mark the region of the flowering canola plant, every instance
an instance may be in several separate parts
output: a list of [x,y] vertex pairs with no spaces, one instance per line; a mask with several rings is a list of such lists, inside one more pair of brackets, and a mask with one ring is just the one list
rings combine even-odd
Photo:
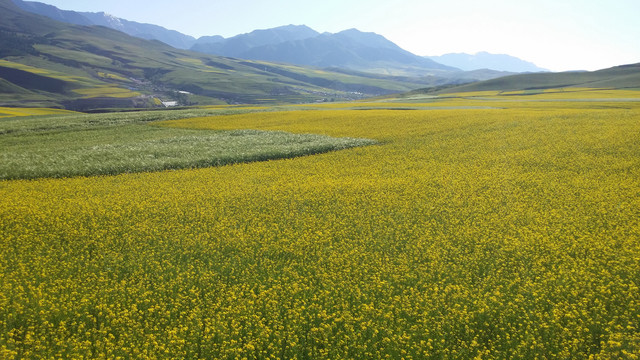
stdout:
[[1,181],[0,188],[0,359],[46,358],[327,359],[351,358],[390,359],[638,359],[640,347],[640,104],[636,103],[555,102],[549,107],[512,102],[495,109],[372,110],[326,109],[258,113],[187,119],[162,124],[197,129],[259,129],[376,139],[380,144],[307,157],[202,169],[75,178]]

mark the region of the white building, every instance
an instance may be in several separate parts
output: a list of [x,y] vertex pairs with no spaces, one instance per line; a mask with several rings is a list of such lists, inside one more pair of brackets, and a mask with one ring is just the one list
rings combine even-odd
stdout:
[[178,102],[176,101],[162,101],[162,104],[166,107],[174,107],[178,105]]

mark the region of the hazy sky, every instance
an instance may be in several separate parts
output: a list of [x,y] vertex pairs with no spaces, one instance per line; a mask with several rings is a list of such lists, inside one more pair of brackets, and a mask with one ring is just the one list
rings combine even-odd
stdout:
[[612,66],[640,62],[640,0],[313,0],[179,0],[39,0],[66,10],[87,11],[103,11],[128,20],[157,24],[192,36],[217,35],[228,37],[242,33],[289,24],[306,25],[320,32],[336,32],[351,28],[378,33],[407,50],[419,55],[440,55],[453,52],[475,53],[481,51],[513,55],[553,71],[578,70],[595,70]]

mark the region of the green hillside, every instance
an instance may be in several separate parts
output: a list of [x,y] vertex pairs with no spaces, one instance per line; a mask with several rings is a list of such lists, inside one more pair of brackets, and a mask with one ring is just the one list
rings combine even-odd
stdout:
[[317,69],[255,61],[249,61],[179,50],[159,42],[140,39],[107,28],[69,25],[20,10],[9,0],[0,0],[0,105],[62,107],[78,110],[106,107],[138,107],[161,106],[161,101],[176,101],[185,105],[199,104],[305,102],[336,99],[343,100],[410,90],[430,85],[423,81],[410,82],[389,78],[347,74]]
[[468,92],[479,91],[508,91],[539,90],[570,87],[628,89],[640,88],[640,63],[610,68],[591,72],[536,73],[513,75],[485,81],[459,86],[451,87],[438,91],[442,93]]

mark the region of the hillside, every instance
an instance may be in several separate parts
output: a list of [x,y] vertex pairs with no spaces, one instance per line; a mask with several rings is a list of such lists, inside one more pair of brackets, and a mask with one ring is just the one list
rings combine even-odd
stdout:
[[0,104],[9,105],[62,107],[81,110],[105,107],[140,107],[157,106],[162,101],[177,100],[184,104],[303,102],[333,99],[351,99],[410,90],[430,85],[427,81],[403,82],[390,78],[368,77],[294,66],[235,59],[175,49],[158,41],[147,41],[104,27],[69,25],[21,10],[10,0],[0,0],[0,79]]
[[151,40],[158,40],[179,49],[188,49],[197,41],[193,36],[186,35],[174,30],[169,30],[163,27],[157,25],[141,23],[115,17],[103,12],[94,13],[88,12],[79,12],[67,10],[62,10],[54,6],[38,2],[18,0],[12,0],[16,5],[22,9],[29,12],[45,16],[58,21],[78,25],[86,25],[84,26],[96,25],[108,27],[125,33],[129,35]]
[[[529,90],[531,91],[555,88],[574,87],[591,88],[609,88],[618,89],[633,88],[637,89],[640,88],[640,63],[636,64],[625,65],[591,72],[573,72],[551,73],[524,74],[512,75],[490,80],[448,88],[439,92],[446,93],[480,91],[522,91]],[[426,88],[424,91],[433,91]]]

